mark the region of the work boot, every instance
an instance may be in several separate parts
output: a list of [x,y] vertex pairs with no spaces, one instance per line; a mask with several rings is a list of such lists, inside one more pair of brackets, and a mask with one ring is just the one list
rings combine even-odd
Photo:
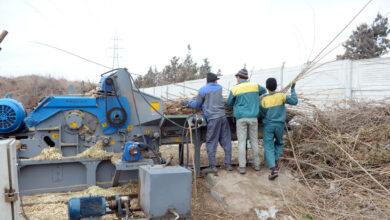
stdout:
[[246,168],[244,167],[237,167],[237,171],[238,170],[240,174],[245,174],[246,172]]
[[278,178],[278,172],[275,167],[273,168],[272,169],[271,173],[268,177],[269,180],[274,180],[277,176]]
[[215,165],[210,165],[209,167],[202,170],[201,172],[204,174],[213,173],[217,173],[218,171]]
[[232,171],[233,169],[231,165],[232,164],[225,164],[221,166],[221,168],[228,171]]
[[256,165],[252,164],[252,168],[256,171],[260,171],[260,165]]
[[278,162],[279,161],[275,160],[275,169],[279,171],[280,167]]

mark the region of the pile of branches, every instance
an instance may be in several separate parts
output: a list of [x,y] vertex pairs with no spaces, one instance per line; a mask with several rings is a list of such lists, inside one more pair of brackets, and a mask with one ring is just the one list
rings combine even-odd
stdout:
[[295,117],[289,125],[294,128],[288,132],[283,159],[287,166],[295,170],[300,181],[307,185],[311,192],[307,198],[303,198],[297,195],[296,203],[288,205],[290,212],[297,217],[303,215],[309,218],[322,219],[328,218],[347,219],[365,218],[374,219],[390,219],[390,103],[385,101],[371,102],[364,102],[344,101],[325,109],[319,109],[312,105],[307,105],[306,113]]
[[[181,102],[185,100],[183,97],[182,99],[168,100],[164,101],[164,114],[167,115],[184,115],[199,114],[203,114],[202,109],[202,108],[193,109],[193,108],[186,106],[181,106],[180,103]],[[296,114],[298,114],[296,110],[286,109],[286,120],[287,122],[291,120]],[[233,115],[233,107],[232,107],[225,105],[226,115]],[[226,104],[226,99],[225,102]]]
[[[202,108],[193,109],[188,106],[181,106],[180,103],[185,100],[187,100],[188,99],[180,98],[178,99],[172,100],[168,100],[164,101],[164,114],[167,115],[185,115],[198,114],[202,114]],[[233,114],[233,108],[225,105],[226,113],[227,114]]]

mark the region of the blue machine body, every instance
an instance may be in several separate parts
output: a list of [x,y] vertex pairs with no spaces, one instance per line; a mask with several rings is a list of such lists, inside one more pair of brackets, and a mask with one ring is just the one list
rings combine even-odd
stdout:
[[73,198],[68,201],[68,211],[69,219],[78,219],[87,217],[100,216],[105,215],[106,213],[106,202],[105,197],[101,196],[91,196],[89,197]]
[[[49,96],[36,107],[33,112],[30,113],[25,120],[26,125],[31,128],[37,125],[43,121],[51,117],[60,112],[75,109],[88,112],[94,115],[98,118],[104,134],[107,135],[112,134],[121,129],[126,129],[129,124],[130,114],[130,110],[129,105],[125,97],[118,97],[127,114],[127,118],[126,122],[123,126],[119,127],[114,127],[109,124],[106,118],[105,105],[105,97],[86,97],[64,96]],[[121,107],[115,97],[107,97],[107,108],[108,112],[111,108],[117,107]]]
[[140,147],[138,142],[126,142],[124,152],[122,156],[122,161],[125,162],[137,161],[142,160],[141,151]]
[[24,124],[25,115],[25,111],[21,103],[11,98],[3,98],[5,99],[0,99],[0,133],[3,134],[13,133],[14,132],[21,128]]
[[99,83],[99,85],[102,89],[104,91],[108,92],[112,92],[113,90],[113,89],[112,85],[107,85],[105,82],[108,77],[107,76],[103,76],[102,78],[101,76],[101,79]]

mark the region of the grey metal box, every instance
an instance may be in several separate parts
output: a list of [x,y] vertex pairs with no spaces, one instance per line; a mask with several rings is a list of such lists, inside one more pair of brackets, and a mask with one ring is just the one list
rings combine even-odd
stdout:
[[[0,140],[0,190],[1,188],[0,195],[0,207],[1,219],[9,219],[18,220],[20,219],[19,208],[20,207],[18,178],[17,169],[17,156],[16,149],[17,141],[10,139],[5,140]],[[17,201],[7,202],[7,196],[4,192],[5,189],[13,189],[15,193],[14,193],[17,197]]]
[[165,217],[169,213],[169,209],[172,209],[178,213],[181,218],[189,218],[191,214],[192,183],[192,172],[185,168],[179,166],[165,167],[158,165],[153,166],[147,165],[139,167],[140,204],[142,209],[149,219]]

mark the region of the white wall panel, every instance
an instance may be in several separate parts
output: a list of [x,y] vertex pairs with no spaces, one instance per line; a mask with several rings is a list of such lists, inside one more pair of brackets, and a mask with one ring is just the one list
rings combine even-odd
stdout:
[[[390,57],[385,58],[379,58],[355,61],[337,61],[326,64],[309,73],[297,83],[296,89],[298,93],[313,100],[313,102],[326,104],[328,102],[351,98],[361,100],[366,99],[381,99],[390,97]],[[206,84],[206,79],[201,79],[163,86],[141,89],[145,92],[153,95],[159,97],[171,99],[175,99],[180,97],[191,98],[197,95],[197,90]],[[249,74],[252,82],[256,82],[265,87],[265,82],[267,78],[272,77],[276,78],[279,84],[279,88],[286,85],[297,76],[304,66],[287,67],[283,69],[280,67],[250,71]],[[222,76],[218,83],[224,88],[223,92],[224,96],[228,95],[231,88],[237,83],[234,74]],[[280,75],[283,71],[283,76]],[[280,81],[283,77],[283,82]]]

